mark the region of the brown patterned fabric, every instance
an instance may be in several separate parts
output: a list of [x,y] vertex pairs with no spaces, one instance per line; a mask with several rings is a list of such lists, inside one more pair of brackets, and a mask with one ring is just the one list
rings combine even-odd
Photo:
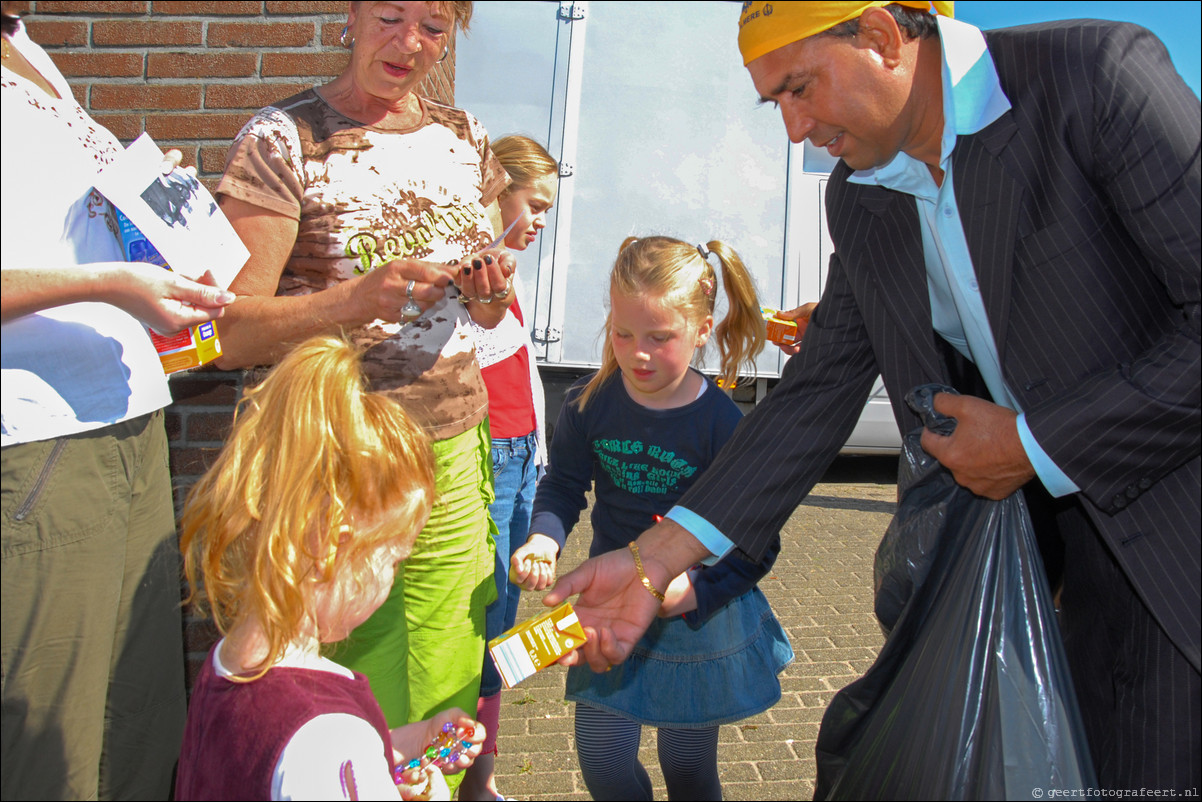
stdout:
[[[338,113],[312,89],[260,111],[242,130],[230,150],[217,192],[299,220],[297,241],[277,287],[278,295],[303,295],[327,289],[397,258],[444,262],[471,254],[492,242],[493,234],[485,209],[508,184],[508,176],[491,152],[483,126],[469,113],[421,98],[422,120],[410,130],[394,131],[365,126]],[[467,315],[451,288],[448,297],[409,325],[377,321],[347,334],[366,349],[365,372],[375,388],[396,397],[440,440],[459,435],[481,422],[487,411],[487,394],[476,360]]]

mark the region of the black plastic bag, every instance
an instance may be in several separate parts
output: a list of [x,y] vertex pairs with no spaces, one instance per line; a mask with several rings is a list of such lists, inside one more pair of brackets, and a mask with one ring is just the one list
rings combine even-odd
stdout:
[[[920,448],[921,427],[905,437],[899,475],[899,508],[876,553],[876,613],[888,638],[869,672],[836,694],[824,715],[817,742],[816,799],[1035,799],[1054,790],[1097,787],[1044,569],[1021,492],[1001,501],[987,500],[956,484],[950,474]],[[933,411],[933,395],[953,389],[929,384],[911,391],[906,400],[932,430],[949,435],[956,422]]]

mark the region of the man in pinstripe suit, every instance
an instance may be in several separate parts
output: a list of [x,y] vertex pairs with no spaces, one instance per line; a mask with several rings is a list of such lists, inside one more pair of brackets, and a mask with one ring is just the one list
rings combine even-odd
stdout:
[[657,608],[645,585],[662,588],[688,565],[734,548],[755,560],[846,441],[877,372],[884,376],[902,432],[922,424],[900,401],[910,388],[928,382],[952,383],[967,394],[938,397],[936,407],[960,422],[950,438],[924,433],[923,446],[972,491],[994,499],[1022,490],[1041,536],[1064,544],[1062,619],[1066,645],[1100,779],[1108,788],[1198,789],[1202,688],[1199,672],[1202,397],[1199,102],[1176,73],[1162,44],[1142,27],[1080,20],[983,33],[953,20],[878,3],[744,3],[739,43],[760,98],[778,104],[792,141],[807,139],[843,159],[829,182],[826,203],[835,250],[824,295],[778,387],[743,423],[718,460],[663,522],[640,537],[641,567],[626,550],[601,556],[561,579],[548,604],[582,591],[576,610],[597,633],[582,655],[596,671],[623,659]]

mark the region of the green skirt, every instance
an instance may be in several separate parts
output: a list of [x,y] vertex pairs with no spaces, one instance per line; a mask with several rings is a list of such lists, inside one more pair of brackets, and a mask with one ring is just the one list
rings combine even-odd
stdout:
[[493,500],[489,430],[487,421],[463,434],[433,444],[436,461],[436,496],[431,516],[398,574],[388,600],[344,641],[327,649],[329,658],[367,676],[390,728],[429,718],[438,712],[455,706],[475,716],[485,644],[485,609],[497,595],[493,581],[495,528],[488,516],[488,506]]

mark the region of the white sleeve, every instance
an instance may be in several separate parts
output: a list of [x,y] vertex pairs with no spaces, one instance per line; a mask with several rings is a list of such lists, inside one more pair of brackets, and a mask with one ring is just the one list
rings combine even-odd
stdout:
[[401,799],[400,794],[391,777],[379,734],[367,720],[350,714],[322,714],[305,723],[293,736],[281,753],[273,774],[271,796],[272,800],[302,800]]

